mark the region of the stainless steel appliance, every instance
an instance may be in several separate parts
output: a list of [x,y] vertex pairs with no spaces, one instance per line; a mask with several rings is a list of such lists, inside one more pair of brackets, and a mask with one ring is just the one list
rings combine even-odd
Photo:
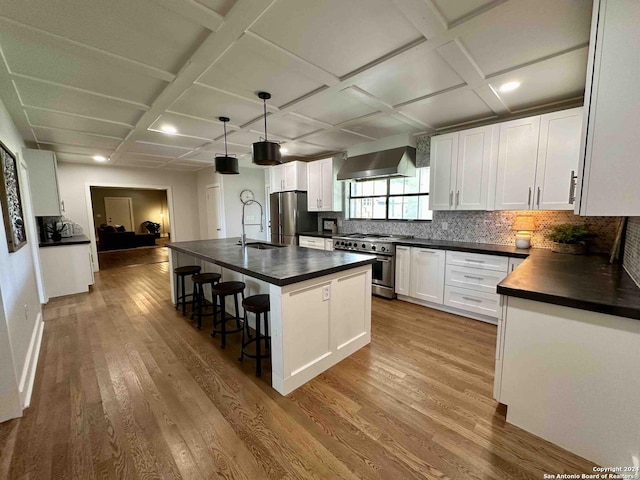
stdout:
[[307,192],[288,191],[290,192],[284,192],[274,193],[270,195],[270,230],[272,242],[290,245],[297,245],[299,233],[306,231],[315,231],[318,229],[317,218],[317,213],[310,213],[307,209]]
[[345,250],[372,254],[376,256],[376,261],[372,267],[372,294],[391,299],[395,298],[395,246],[393,242],[400,239],[413,238],[410,236],[402,236],[371,234],[364,234],[357,233],[333,237],[335,250]]

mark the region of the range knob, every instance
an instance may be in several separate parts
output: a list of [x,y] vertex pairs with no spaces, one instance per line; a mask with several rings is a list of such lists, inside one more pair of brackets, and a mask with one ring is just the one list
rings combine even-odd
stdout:
[[366,248],[366,244],[363,243],[362,246],[363,249]]
[[376,250],[376,246],[374,244],[371,248],[372,251],[375,251]]
[[381,247],[381,251],[383,252],[387,250],[386,249],[385,247]]
[[350,242],[346,245],[349,247],[353,246],[352,245],[352,243]]

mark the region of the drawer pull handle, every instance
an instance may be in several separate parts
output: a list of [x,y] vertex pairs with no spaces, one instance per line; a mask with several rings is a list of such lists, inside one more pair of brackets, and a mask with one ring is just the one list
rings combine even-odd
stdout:
[[477,299],[477,298],[463,296],[462,298],[465,300],[477,302],[481,303],[482,301],[481,299]]
[[483,277],[479,277],[475,276],[464,275],[464,278],[477,280],[481,281],[485,279]]
[[484,260],[470,259],[469,260],[468,258],[464,260],[467,262],[472,262],[481,263],[485,263],[485,261]]

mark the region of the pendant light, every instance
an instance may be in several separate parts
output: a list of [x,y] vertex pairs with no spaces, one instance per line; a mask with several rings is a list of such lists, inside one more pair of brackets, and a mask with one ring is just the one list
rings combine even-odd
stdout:
[[263,100],[264,110],[264,120],[265,136],[263,141],[253,143],[253,163],[258,165],[269,166],[281,164],[281,158],[280,145],[275,142],[271,142],[267,140],[267,123],[266,100],[271,99],[271,94],[264,92],[259,92],[258,97]]
[[231,120],[227,117],[219,117],[219,121],[223,122],[224,132],[225,156],[215,156],[215,172],[222,174],[239,174],[238,161],[236,157],[229,156],[227,152],[227,140],[226,123]]

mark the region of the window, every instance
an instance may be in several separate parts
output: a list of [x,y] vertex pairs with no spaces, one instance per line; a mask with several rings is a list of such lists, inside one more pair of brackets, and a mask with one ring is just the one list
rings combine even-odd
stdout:
[[401,220],[432,220],[432,213],[429,209],[429,167],[416,169],[416,176],[366,180],[349,183],[349,218],[358,219]]

